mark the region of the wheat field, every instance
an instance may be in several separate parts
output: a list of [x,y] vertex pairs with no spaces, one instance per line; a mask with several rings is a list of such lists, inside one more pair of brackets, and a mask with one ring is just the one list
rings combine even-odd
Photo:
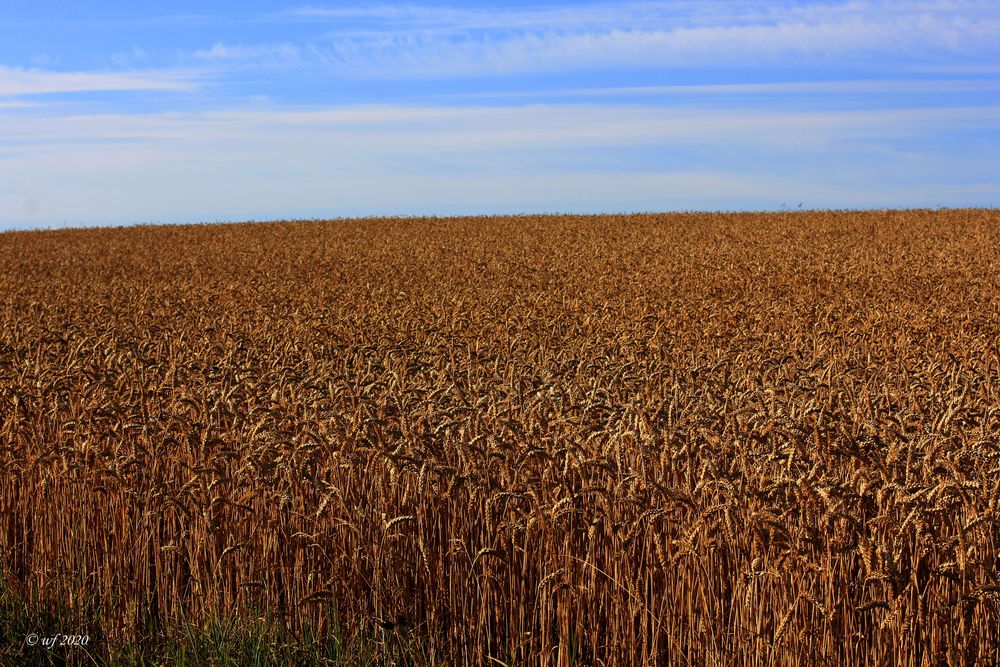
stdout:
[[[299,641],[366,647],[329,664],[549,665],[989,665],[1000,657],[1000,210],[901,211],[378,219],[0,233],[0,582],[23,608],[64,611],[109,649],[222,617],[268,617]],[[16,665],[39,657],[9,630],[0,643],[0,660]],[[90,664],[95,654],[63,654],[68,663]]]

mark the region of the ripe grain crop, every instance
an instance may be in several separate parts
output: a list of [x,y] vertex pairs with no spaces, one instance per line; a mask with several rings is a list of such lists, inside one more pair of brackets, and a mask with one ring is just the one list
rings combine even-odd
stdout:
[[[947,210],[358,220],[5,233],[0,238],[0,580],[26,607],[70,609],[98,628],[109,646],[242,612],[266,615],[301,639],[366,638],[372,656],[437,665],[783,665],[816,664],[975,665],[1000,660],[1000,215],[994,210]],[[0,660],[31,658],[20,637],[7,637]]]

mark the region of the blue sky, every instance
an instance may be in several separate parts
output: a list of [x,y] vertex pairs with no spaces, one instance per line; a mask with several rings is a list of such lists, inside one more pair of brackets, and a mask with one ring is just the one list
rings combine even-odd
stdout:
[[5,4],[0,15],[0,228],[372,215],[739,209],[1000,206],[1000,2],[973,0],[810,2],[659,2],[408,2],[283,4],[258,2],[35,2]]

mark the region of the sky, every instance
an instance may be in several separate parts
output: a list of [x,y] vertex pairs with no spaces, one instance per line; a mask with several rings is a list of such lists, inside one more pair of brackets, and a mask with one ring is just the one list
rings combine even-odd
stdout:
[[387,215],[926,207],[1000,207],[1000,2],[957,0],[786,2],[767,0],[512,2],[321,2],[302,4],[247,0],[153,3],[95,0],[85,3],[5,0],[0,5],[0,229]]

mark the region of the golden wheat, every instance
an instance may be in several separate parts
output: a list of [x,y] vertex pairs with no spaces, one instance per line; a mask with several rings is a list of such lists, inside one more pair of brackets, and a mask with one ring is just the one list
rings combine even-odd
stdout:
[[1000,214],[988,210],[363,220],[0,234],[0,575],[19,596],[34,603],[96,599],[108,638],[125,641],[151,619],[161,627],[247,609],[265,609],[291,628],[334,629],[389,645],[394,633],[417,639],[434,664],[595,664],[614,665],[983,664],[1000,659]]

